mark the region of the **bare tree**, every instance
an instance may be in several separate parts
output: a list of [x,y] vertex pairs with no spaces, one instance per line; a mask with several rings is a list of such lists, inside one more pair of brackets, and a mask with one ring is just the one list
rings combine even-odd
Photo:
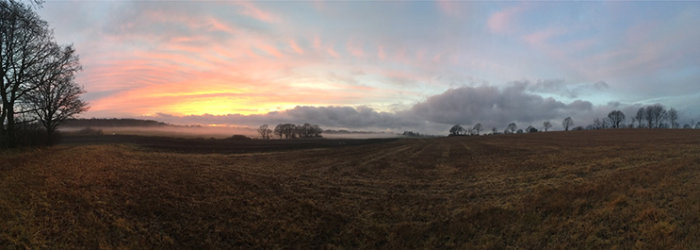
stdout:
[[608,115],[608,119],[610,120],[612,128],[619,128],[621,123],[623,123],[625,119],[625,116],[623,112],[619,110],[613,110],[615,111],[611,111]]
[[35,83],[38,86],[22,98],[29,110],[33,112],[47,132],[47,141],[49,145],[53,144],[54,136],[57,126],[67,119],[87,110],[87,104],[78,97],[85,92],[74,82],[74,74],[81,68],[76,55],[75,57],[73,48],[69,46],[63,49],[59,49],[56,55],[51,56],[50,62],[44,70],[44,74],[40,75]]
[[543,124],[545,132],[547,132],[552,126],[553,125],[549,122],[551,121],[545,121]]
[[700,122],[697,122],[694,127],[696,129],[700,129]]
[[[77,57],[71,47],[62,48],[54,42],[52,33],[47,24],[33,11],[31,6],[27,6],[20,2],[12,1],[0,1],[0,98],[2,102],[0,112],[0,132],[9,147],[15,147],[17,143],[16,133],[18,123],[16,119],[24,117],[29,121],[38,121],[47,129],[47,133],[52,134],[60,122],[67,118],[85,110],[86,106],[78,97],[84,91],[73,83],[73,74],[80,69]],[[29,117],[28,114],[34,114],[38,117]],[[34,4],[40,5],[40,1]]]
[[640,107],[636,114],[634,118],[635,118],[638,123],[638,128],[642,128],[643,127],[642,123],[645,117],[645,109],[642,107],[641,109]]
[[592,127],[593,129],[598,130],[602,129],[603,127],[604,126],[602,121],[598,118],[596,118],[593,122]]
[[460,125],[456,124],[458,125],[451,126],[453,127],[449,130],[451,136],[456,136],[460,135],[464,132],[464,128]]
[[11,1],[0,1],[0,72],[1,76],[0,95],[2,102],[2,109],[0,113],[0,132],[6,140],[7,146],[12,147],[16,146],[16,116],[23,113],[17,105],[19,100],[36,86],[35,81],[37,76],[43,73],[45,59],[56,46],[50,31],[46,22],[40,19],[36,13],[29,7],[19,2]]
[[269,127],[267,124],[262,124],[257,130],[257,131],[261,136],[261,138],[266,140],[270,139],[273,132]]
[[279,124],[274,128],[273,133],[278,136],[281,140],[282,138],[285,134],[283,126],[283,124]]
[[671,128],[675,128],[674,129],[679,127],[679,125],[677,121],[678,119],[678,113],[674,108],[670,108],[667,113],[667,117],[669,121],[671,124]]
[[666,111],[665,109],[662,105],[658,104],[654,104],[656,105],[647,106],[644,110],[644,119],[646,119],[648,128],[659,128],[666,117]]
[[564,127],[565,131],[568,131],[570,127],[574,125],[573,119],[570,117],[566,117],[562,122],[562,126]]
[[476,135],[479,135],[480,131],[482,128],[482,127],[481,123],[476,123],[478,124],[475,124],[473,128],[471,129],[475,131]]
[[517,125],[513,122],[509,124],[508,124],[504,132],[507,133],[515,133],[517,129]]
[[301,138],[304,138],[319,137],[322,132],[322,129],[317,125],[312,125],[308,123],[306,123],[302,125],[297,125],[295,129],[295,133]]

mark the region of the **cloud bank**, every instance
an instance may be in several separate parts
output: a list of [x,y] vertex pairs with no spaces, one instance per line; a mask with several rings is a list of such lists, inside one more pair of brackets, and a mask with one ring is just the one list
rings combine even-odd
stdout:
[[[560,128],[561,119],[571,116],[577,126],[584,126],[591,123],[594,119],[603,117],[612,110],[619,109],[631,117],[640,104],[623,104],[615,102],[604,105],[595,105],[585,100],[577,100],[566,102],[549,97],[543,97],[530,91],[540,87],[541,82],[518,81],[509,83],[507,87],[498,87],[486,85],[476,86],[465,86],[449,89],[443,93],[431,96],[407,109],[394,112],[381,112],[366,106],[353,107],[349,106],[297,106],[291,109],[256,115],[242,115],[238,114],[222,115],[199,115],[179,116],[161,113],[146,118],[177,124],[222,124],[255,127],[264,124],[293,123],[313,123],[329,129],[344,129],[400,132],[406,130],[412,130],[432,134],[444,134],[451,125],[458,124],[469,126],[480,123],[486,128],[495,128],[501,131],[509,122],[514,122],[523,128],[530,125],[540,128],[544,121],[551,121],[555,129]],[[599,82],[591,85],[601,85]]]

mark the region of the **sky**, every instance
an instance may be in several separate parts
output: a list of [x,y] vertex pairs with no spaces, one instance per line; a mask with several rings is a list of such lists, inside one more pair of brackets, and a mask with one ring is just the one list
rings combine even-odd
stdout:
[[55,39],[61,44],[75,46],[83,68],[76,80],[86,91],[84,98],[91,108],[80,117],[89,118],[133,117],[151,119],[177,124],[209,124],[255,126],[263,123],[304,122],[316,123],[325,128],[386,131],[416,130],[425,133],[444,133],[454,124],[469,126],[478,123],[501,130],[511,121],[523,128],[530,125],[540,128],[543,121],[551,121],[558,129],[563,118],[571,115],[576,125],[585,125],[617,108],[631,117],[640,106],[658,103],[678,109],[682,122],[700,121],[700,2],[537,2],[429,1],[383,2],[361,1],[261,1],[243,2],[219,1],[47,1],[38,11],[54,30]]

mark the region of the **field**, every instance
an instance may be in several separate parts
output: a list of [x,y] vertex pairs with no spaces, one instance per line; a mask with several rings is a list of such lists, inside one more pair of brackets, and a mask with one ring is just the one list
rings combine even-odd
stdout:
[[[290,148],[246,151],[230,150],[241,142],[220,142],[219,146],[189,152],[181,147],[170,148],[163,144],[143,142],[137,144],[81,142],[46,148],[0,152],[0,248],[91,248],[304,248],[387,248],[391,249],[444,248],[494,249],[515,248],[538,249],[548,248],[575,249],[607,248],[682,249],[700,249],[700,130],[655,130],[633,129],[542,133],[512,135],[366,141],[348,145],[318,145],[296,150]],[[183,139],[182,143],[198,144]]]

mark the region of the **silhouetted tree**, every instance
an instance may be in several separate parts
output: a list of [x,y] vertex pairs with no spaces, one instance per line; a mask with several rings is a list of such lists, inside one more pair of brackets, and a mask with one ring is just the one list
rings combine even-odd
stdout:
[[270,138],[273,132],[269,127],[267,124],[262,124],[257,130],[258,133],[260,134],[261,138],[266,140]]
[[302,138],[321,137],[321,133],[324,131],[317,125],[313,125],[306,123],[302,125],[298,125],[288,123],[284,124],[278,124],[275,128],[273,132],[274,134],[279,136],[280,138],[284,137],[286,139]]
[[302,125],[297,125],[295,128],[295,132],[298,137],[303,138],[320,137],[321,132],[322,134],[322,129],[317,125],[312,125],[308,123],[306,123]]
[[647,106],[644,110],[644,118],[647,122],[647,127],[650,128],[659,128],[663,120],[665,119],[666,115],[666,111],[664,107],[659,104],[654,104],[656,105]]
[[697,122],[694,127],[696,129],[700,129],[700,122]]
[[539,131],[534,127],[532,126],[528,126],[525,131],[528,133],[535,133]]
[[608,115],[608,119],[612,122],[611,123],[612,128],[619,128],[622,123],[624,122],[625,118],[625,116],[623,112],[619,110],[613,110],[615,111],[611,111]]
[[480,131],[482,128],[482,127],[481,123],[477,123],[477,125],[476,123],[472,129],[473,130],[474,130],[476,135],[479,135]]
[[686,123],[686,124],[683,125],[683,129],[691,129],[692,128],[691,125]]
[[404,131],[402,135],[412,137],[418,137],[423,136],[420,133],[412,131]]
[[460,125],[456,124],[457,125],[452,126],[449,131],[450,132],[450,136],[456,136],[460,135],[464,132],[464,128]]
[[593,129],[598,130],[603,128],[603,122],[598,118],[596,118],[593,122],[592,127]]
[[565,131],[568,131],[570,127],[574,125],[573,119],[570,117],[566,117],[562,122],[562,126],[564,127]]
[[635,116],[635,118],[638,123],[638,128],[642,128],[643,126],[643,120],[644,120],[646,116],[645,115],[645,108],[643,107],[641,108],[639,108]]
[[[35,90],[45,84],[55,84],[59,79],[73,73],[77,64],[77,58],[70,47],[64,49],[53,41],[53,36],[48,24],[44,21],[28,6],[16,1],[0,1],[0,99],[2,100],[0,112],[0,134],[6,141],[6,145],[14,148],[17,144],[16,138],[17,120],[18,116],[25,116],[34,110],[22,101]],[[56,60],[67,55],[70,62],[75,61],[75,66],[69,63],[69,67],[59,67],[67,61]],[[56,116],[52,114],[39,119],[55,120]],[[74,88],[68,88],[70,93],[75,93]],[[49,129],[53,126],[59,122],[50,124]],[[52,91],[58,88],[47,88]],[[83,106],[77,109],[82,110]],[[83,93],[79,89],[78,93]]]
[[47,67],[41,75],[37,76],[36,81],[37,86],[22,98],[27,109],[32,111],[37,117],[39,122],[45,129],[47,133],[47,143],[51,146],[54,142],[54,136],[57,126],[67,119],[87,110],[87,104],[78,97],[84,92],[74,81],[75,77],[74,74],[81,68],[73,49],[70,46],[63,49],[60,49],[44,60],[50,62],[44,65]]
[[285,139],[295,138],[296,136],[295,131],[296,133],[296,125],[287,123],[288,124],[279,124],[275,127],[274,132],[276,134],[281,138],[284,136]]
[[551,125],[550,121],[545,121],[543,124],[545,132],[549,131],[547,130],[550,129],[552,127],[552,123]]
[[679,127],[679,125],[677,122],[678,118],[678,114],[676,110],[674,108],[670,108],[667,113],[667,117],[671,125],[671,128],[675,128],[674,129]]
[[517,129],[517,125],[513,122],[509,124],[508,124],[504,132],[505,133],[515,133]]

